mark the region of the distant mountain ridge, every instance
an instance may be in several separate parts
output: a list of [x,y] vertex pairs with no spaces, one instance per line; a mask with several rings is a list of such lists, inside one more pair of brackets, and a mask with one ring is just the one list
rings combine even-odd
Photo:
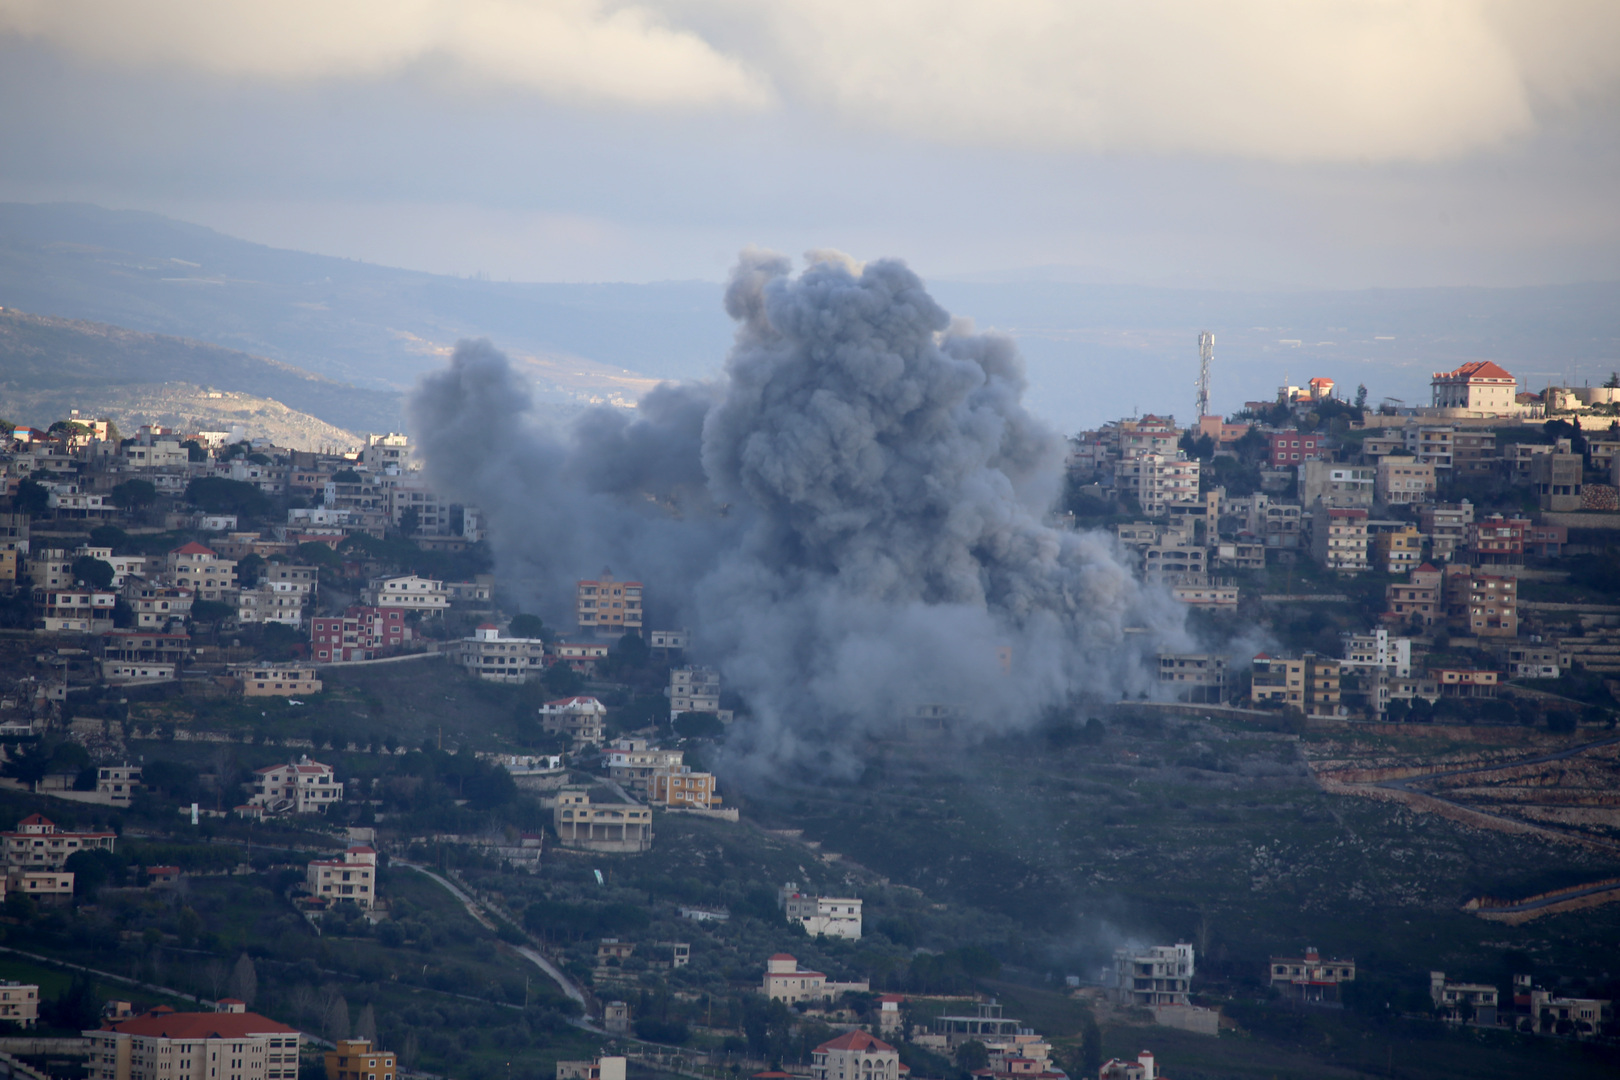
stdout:
[[[45,402],[91,401],[119,388],[139,388],[149,398],[159,385],[174,383],[234,392],[276,402],[348,432],[399,430],[402,420],[402,397],[397,393],[353,387],[276,361],[194,340],[140,332],[100,323],[32,314],[7,307],[0,311],[0,406],[45,407]],[[52,420],[60,417],[14,417],[13,419]]]

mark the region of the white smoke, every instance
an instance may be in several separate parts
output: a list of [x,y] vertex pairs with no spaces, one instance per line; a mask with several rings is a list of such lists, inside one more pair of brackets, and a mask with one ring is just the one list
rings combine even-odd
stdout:
[[739,325],[723,383],[661,386],[644,400],[636,418],[599,408],[562,435],[531,424],[523,382],[488,342],[461,343],[446,370],[425,380],[412,401],[413,417],[433,484],[484,510],[502,577],[521,584],[553,618],[571,609],[574,580],[610,565],[619,577],[644,580],[653,608],[693,629],[696,654],[715,663],[755,717],[733,743],[760,763],[820,757],[839,770],[853,769],[863,737],[896,733],[921,704],[947,705],[971,737],[1028,725],[1045,709],[1082,698],[1113,699],[1152,690],[1152,652],[1187,646],[1182,611],[1165,590],[1138,582],[1110,536],[1056,530],[1042,522],[1061,485],[1063,441],[1024,411],[1022,365],[1010,340],[953,323],[911,271],[896,260],[857,265],[821,254],[796,278],[784,257],[752,252],[743,255],[726,294],[726,308]]

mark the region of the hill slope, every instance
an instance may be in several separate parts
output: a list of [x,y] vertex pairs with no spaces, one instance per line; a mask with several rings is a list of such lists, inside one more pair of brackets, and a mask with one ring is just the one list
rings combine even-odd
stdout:
[[104,413],[132,412],[157,407],[175,415],[228,417],[242,410],[180,389],[166,392],[157,389],[161,384],[176,383],[248,395],[312,417],[332,428],[326,435],[335,440],[348,431],[387,431],[401,428],[401,399],[397,393],[352,387],[282,363],[197,341],[134,331],[98,323],[30,314],[8,308],[0,312],[0,406],[19,419],[54,419],[68,407]]

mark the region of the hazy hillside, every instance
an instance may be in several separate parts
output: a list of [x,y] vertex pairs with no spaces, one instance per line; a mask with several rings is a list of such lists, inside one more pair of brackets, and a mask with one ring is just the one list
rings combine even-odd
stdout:
[[[634,399],[656,379],[702,376],[718,370],[731,340],[719,284],[698,282],[586,285],[503,283],[438,276],[265,247],[152,214],[108,211],[93,206],[0,204],[0,305],[193,338],[273,358],[343,382],[401,391],[438,364],[459,337],[488,336],[526,365],[544,401],[565,406],[589,400]],[[1250,398],[1270,398],[1279,382],[1328,374],[1349,392],[1364,382],[1374,398],[1427,401],[1429,373],[1474,358],[1498,359],[1528,383],[1598,381],[1620,365],[1620,284],[1514,289],[1418,289],[1341,292],[1228,292],[1055,282],[953,281],[930,282],[935,295],[954,313],[1016,336],[1029,362],[1034,409],[1067,430],[1137,409],[1190,414],[1197,368],[1196,335],[1205,328],[1217,333],[1213,405],[1228,413]],[[314,411],[283,393],[254,390]],[[316,413],[343,426],[376,426]]]
[[[307,415],[331,427],[327,434],[335,440],[342,431],[396,431],[401,425],[401,398],[395,393],[353,387],[274,361],[196,341],[129,330],[99,323],[35,315],[7,308],[0,312],[0,406],[19,419],[53,419],[35,411],[60,411],[68,407],[115,413],[155,407],[162,401],[171,414],[203,417],[209,408],[222,417],[242,411],[220,399],[197,398],[195,386],[230,391]],[[158,388],[167,383],[189,384],[171,391]]]

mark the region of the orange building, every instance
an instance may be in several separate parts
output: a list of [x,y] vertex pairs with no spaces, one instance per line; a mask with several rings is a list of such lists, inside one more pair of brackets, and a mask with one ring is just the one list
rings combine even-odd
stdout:
[[396,1059],[394,1053],[381,1051],[373,1048],[369,1040],[361,1039],[337,1040],[335,1049],[324,1054],[326,1080],[394,1080]]
[[599,580],[578,580],[576,600],[577,624],[582,631],[589,631],[601,636],[617,637],[627,632],[641,633],[643,624],[642,583],[638,581],[616,581],[609,570],[605,570]]

